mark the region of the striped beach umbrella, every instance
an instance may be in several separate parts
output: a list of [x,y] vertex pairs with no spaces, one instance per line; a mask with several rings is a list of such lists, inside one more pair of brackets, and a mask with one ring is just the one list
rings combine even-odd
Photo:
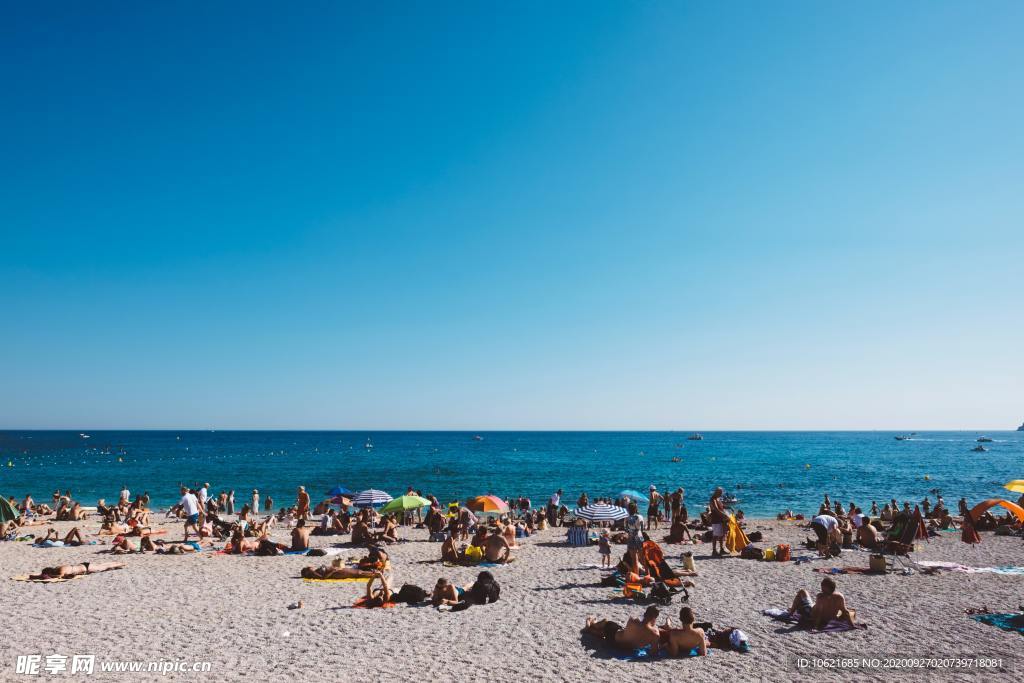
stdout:
[[385,492],[380,490],[370,489],[358,493],[352,501],[355,506],[360,507],[374,507],[386,504],[392,500],[391,496]]
[[466,505],[471,511],[487,514],[501,515],[509,512],[509,507],[505,502],[496,496],[492,495],[484,495],[472,498],[468,500]]
[[594,522],[602,522],[619,520],[628,517],[628,512],[624,508],[606,503],[594,503],[581,508],[577,508],[574,512],[575,516],[579,518]]

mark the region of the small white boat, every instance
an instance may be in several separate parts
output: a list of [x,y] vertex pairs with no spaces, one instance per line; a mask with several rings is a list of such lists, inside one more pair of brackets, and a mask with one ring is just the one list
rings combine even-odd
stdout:
[[910,436],[906,435],[896,435],[898,436],[894,436],[895,440],[901,441],[910,440],[911,438]]
[[699,441],[704,439],[703,435],[699,433],[695,433],[687,437],[689,441]]
[[478,441],[483,441],[483,437],[479,435],[474,435],[473,438],[473,440]]
[[84,433],[80,433],[80,435],[79,436],[84,439],[90,438],[90,435]]
[[989,443],[993,442],[993,439],[989,437],[985,436],[980,436],[976,441],[979,443]]
[[374,447],[371,441],[367,440],[364,446],[365,449],[370,450]]

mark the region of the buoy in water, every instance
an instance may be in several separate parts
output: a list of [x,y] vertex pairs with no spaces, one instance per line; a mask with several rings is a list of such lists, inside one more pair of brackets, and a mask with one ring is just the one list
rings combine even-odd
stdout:
[[925,481],[929,481],[930,479],[930,475],[927,474],[923,476]]
[[810,469],[811,467],[812,466],[808,463],[806,464],[805,465],[805,469]]

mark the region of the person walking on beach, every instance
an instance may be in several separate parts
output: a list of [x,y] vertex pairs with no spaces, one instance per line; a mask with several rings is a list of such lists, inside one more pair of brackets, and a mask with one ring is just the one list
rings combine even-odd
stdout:
[[649,490],[649,496],[647,516],[647,528],[654,530],[659,528],[660,504],[661,506],[662,498],[658,492],[655,485],[651,484]]
[[721,500],[721,496],[725,493],[722,487],[717,487],[711,497],[709,503],[710,517],[712,524],[712,558],[727,555],[724,543],[726,522],[727,522],[724,505]]
[[563,489],[558,489],[550,498],[547,508],[547,517],[549,526],[554,527],[557,521],[557,514]]
[[250,510],[254,517],[258,515],[261,509],[260,506],[260,498],[258,489],[253,489],[252,493],[250,506]]
[[599,538],[599,553],[601,556],[601,568],[611,568],[611,563],[610,559],[611,555],[611,548],[609,531],[605,528]]
[[188,542],[189,530],[190,526],[199,537],[200,533],[198,524],[199,516],[199,503],[197,497],[186,487],[182,486],[180,490],[182,495],[179,504],[185,516],[184,531],[184,541]]
[[299,486],[298,489],[296,506],[297,510],[296,515],[297,519],[304,520],[308,518],[310,505],[310,497],[304,486]]

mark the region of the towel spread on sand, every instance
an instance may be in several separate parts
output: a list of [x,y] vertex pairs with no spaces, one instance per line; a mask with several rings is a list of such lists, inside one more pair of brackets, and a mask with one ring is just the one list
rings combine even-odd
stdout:
[[17,575],[10,578],[15,581],[26,582],[49,583],[55,583],[69,581],[75,578],[78,578],[78,575],[74,576],[61,578],[57,577],[34,577],[27,575]]
[[[852,627],[846,621],[832,620],[824,628],[818,629],[805,629],[813,633],[838,632],[843,632],[858,629],[867,629],[866,625],[861,622]],[[799,617],[790,614],[788,610],[777,608],[772,608],[761,611],[763,615],[768,616],[775,620],[800,625]]]
[[336,583],[359,582],[366,583],[369,579],[369,577],[350,577],[348,578],[303,578],[303,581],[309,583]]
[[982,623],[997,627],[1003,630],[1012,632],[1014,631],[1024,636],[1024,614],[1018,613],[1005,613],[1001,614],[987,614],[973,615],[972,618]]
[[834,567],[828,568],[820,567],[812,569],[814,572],[826,574],[856,574],[879,575],[885,574],[885,571],[876,571],[869,568],[861,567],[846,567],[842,568],[838,567]]
[[[367,599],[364,597],[358,600],[353,604],[353,608],[358,609],[375,609],[376,607],[371,608],[366,606]],[[392,608],[396,607],[397,603],[393,602],[389,602],[384,604],[377,607],[387,608]]]
[[1024,575],[1024,567],[1018,566],[980,567],[972,567],[951,562],[931,561],[925,561],[924,560],[916,562],[920,566],[933,569],[965,573],[991,573],[1009,575]]

